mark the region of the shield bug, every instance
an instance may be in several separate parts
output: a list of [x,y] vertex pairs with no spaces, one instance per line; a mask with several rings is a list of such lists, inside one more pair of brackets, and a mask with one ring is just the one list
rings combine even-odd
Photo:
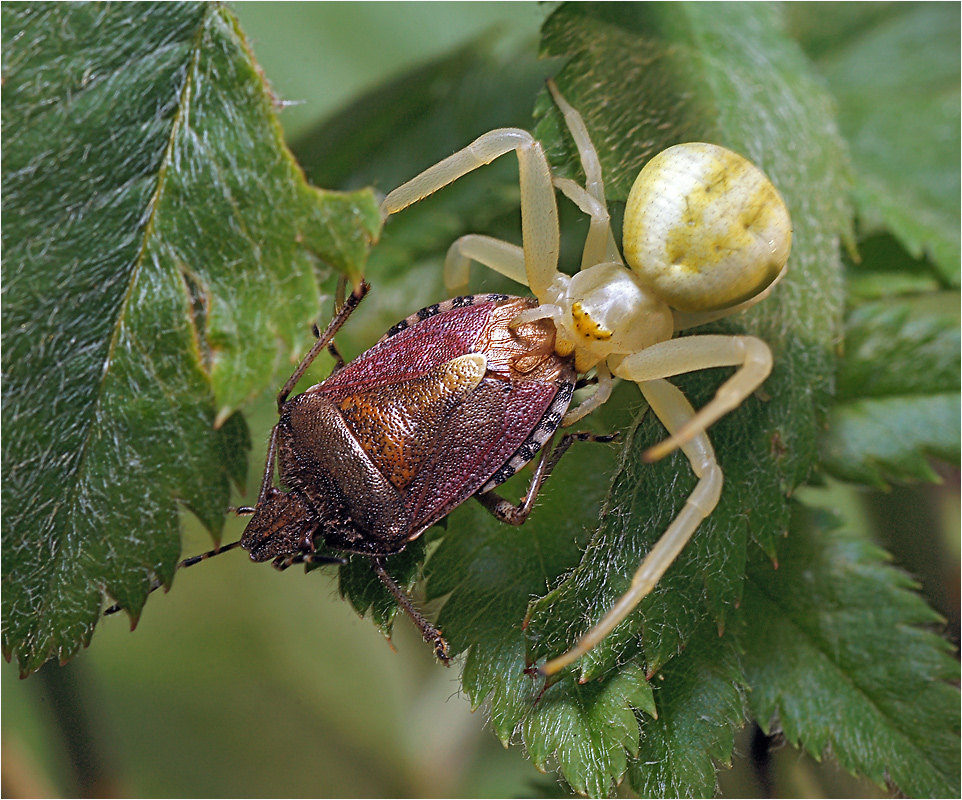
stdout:
[[[297,563],[344,561],[318,552],[318,548],[368,556],[376,573],[444,663],[449,661],[448,647],[439,630],[425,620],[387,570],[385,562],[472,495],[497,518],[516,526],[527,518],[541,484],[573,440],[610,440],[585,433],[566,434],[554,448],[545,448],[524,500],[514,506],[492,490],[533,459],[552,439],[570,403],[575,386],[574,357],[558,354],[555,323],[544,318],[517,324],[519,315],[538,306],[536,300],[492,294],[459,297],[423,309],[394,326],[376,345],[320,383],[295,396],[290,393],[319,353],[333,345],[334,335],[368,291],[365,283],[353,292],[277,395],[278,421],[271,433],[264,473],[256,506],[241,511],[253,514],[240,541],[181,563],[184,567],[239,545],[257,562],[272,560],[279,570]],[[282,488],[275,487],[275,472],[279,473]]]

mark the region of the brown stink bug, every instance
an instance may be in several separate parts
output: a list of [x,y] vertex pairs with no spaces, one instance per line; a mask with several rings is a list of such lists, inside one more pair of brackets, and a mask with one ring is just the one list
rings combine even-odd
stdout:
[[[181,563],[184,567],[239,545],[257,562],[271,560],[279,570],[298,563],[343,561],[317,552],[317,548],[369,556],[375,572],[445,664],[449,659],[448,647],[439,630],[424,619],[385,568],[385,558],[398,553],[457,506],[474,495],[497,519],[516,525],[525,521],[542,482],[574,439],[611,439],[585,433],[569,434],[542,455],[526,496],[517,507],[491,491],[537,455],[560,426],[575,388],[574,358],[557,353],[554,322],[542,319],[514,324],[521,313],[537,306],[536,300],[492,294],[459,297],[423,309],[394,326],[379,342],[348,365],[339,365],[326,380],[289,399],[294,387],[321,350],[332,347],[334,335],[368,291],[366,283],[353,292],[277,395],[278,421],[271,434],[264,474],[256,506],[241,511],[253,514],[240,541]],[[275,486],[275,469],[279,474],[284,490]]]

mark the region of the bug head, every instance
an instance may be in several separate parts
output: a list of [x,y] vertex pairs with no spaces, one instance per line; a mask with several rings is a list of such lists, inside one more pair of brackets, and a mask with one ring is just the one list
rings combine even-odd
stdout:
[[249,552],[252,560],[259,562],[282,556],[313,550],[313,534],[319,523],[312,508],[299,491],[284,492],[272,487],[257,506],[254,514],[246,527],[241,540],[241,546]]

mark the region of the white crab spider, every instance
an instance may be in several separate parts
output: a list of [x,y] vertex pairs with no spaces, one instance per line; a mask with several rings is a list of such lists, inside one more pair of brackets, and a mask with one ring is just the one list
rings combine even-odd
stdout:
[[[526,130],[508,128],[491,131],[388,194],[380,207],[385,218],[512,150],[519,159],[523,247],[480,235],[464,235],[451,246],[445,264],[445,284],[454,293],[467,284],[470,261],[476,261],[530,288],[540,306],[520,315],[518,322],[550,316],[557,328],[557,350],[564,355],[574,353],[577,372],[597,371],[598,391],[565,416],[562,425],[569,425],[606,401],[611,391],[611,375],[636,382],[651,408],[671,435],[645,454],[654,461],[681,447],[699,481],[683,508],[637,569],[630,587],[606,615],[567,652],[540,667],[541,674],[553,675],[585,654],[607,636],[655,586],[702,521],[717,505],[724,479],[705,429],[752,394],[772,371],[772,356],[767,344],[753,336],[703,335],[672,338],[675,332],[743,311],[766,297],[785,272],[791,244],[791,221],[783,200],[765,175],[743,157],[714,144],[688,143],[671,147],[649,161],[634,182],[624,213],[623,261],[611,232],[600,163],[581,116],[547,83],[577,146],[586,178],[584,187],[571,180],[553,177],[540,143]],[[579,272],[571,277],[558,270],[560,236],[555,190],[559,190],[591,218]],[[680,390],[666,380],[670,376],[723,366],[739,368],[697,414]]]

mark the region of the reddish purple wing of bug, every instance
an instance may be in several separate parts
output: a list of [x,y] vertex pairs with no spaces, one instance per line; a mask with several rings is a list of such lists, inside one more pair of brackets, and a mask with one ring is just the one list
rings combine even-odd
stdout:
[[[402,541],[389,544],[391,551],[409,541],[479,490],[493,488],[532,458],[557,427],[571,397],[575,374],[569,362],[554,353],[554,327],[549,323],[530,323],[513,328],[508,324],[533,301],[499,296],[459,298],[423,310],[396,326],[378,344],[323,382],[304,393],[320,394],[337,408],[345,424],[371,463],[397,492],[406,516]],[[464,392],[449,389],[449,366],[455,358],[476,354],[483,356],[484,374]]]

